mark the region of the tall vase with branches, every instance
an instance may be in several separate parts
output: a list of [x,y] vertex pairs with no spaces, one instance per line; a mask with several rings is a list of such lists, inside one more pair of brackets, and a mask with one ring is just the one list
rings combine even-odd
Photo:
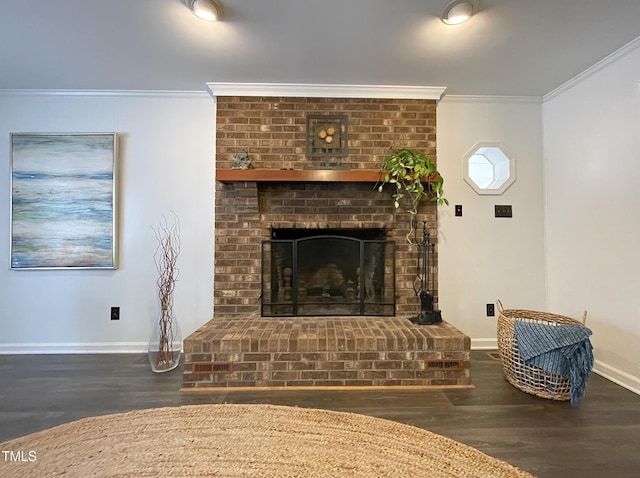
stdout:
[[173,303],[175,284],[178,278],[179,272],[177,261],[181,248],[180,235],[180,228],[178,216],[174,213],[171,225],[164,214],[157,228],[152,226],[158,245],[154,255],[154,259],[158,273],[157,285],[160,308],[159,318],[155,324],[149,344],[149,362],[154,372],[164,372],[175,369],[179,365],[182,343],[180,331],[173,310]]

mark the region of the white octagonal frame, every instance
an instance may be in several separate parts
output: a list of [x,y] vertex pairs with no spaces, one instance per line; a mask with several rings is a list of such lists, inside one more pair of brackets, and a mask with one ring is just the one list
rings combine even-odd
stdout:
[[[479,195],[501,195],[516,181],[516,163],[515,158],[504,144],[499,142],[477,142],[463,157],[463,177],[467,184],[475,190]],[[483,179],[478,177],[474,179],[470,174],[470,167],[474,157],[483,156],[490,165],[493,171]],[[504,168],[505,162],[508,168]]]

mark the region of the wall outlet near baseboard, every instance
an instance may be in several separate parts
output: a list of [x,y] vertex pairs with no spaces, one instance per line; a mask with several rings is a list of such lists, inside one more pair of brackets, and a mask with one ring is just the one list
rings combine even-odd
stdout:
[[120,307],[111,307],[111,309],[110,316],[111,320],[120,320]]
[[488,303],[490,304],[486,304],[486,314],[488,317],[492,317],[495,316],[495,305],[492,303]]

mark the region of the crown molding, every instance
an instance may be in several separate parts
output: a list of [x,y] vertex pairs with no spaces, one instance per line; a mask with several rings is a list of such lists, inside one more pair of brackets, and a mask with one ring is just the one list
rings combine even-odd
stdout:
[[268,83],[207,82],[207,85],[213,96],[250,96],[273,97],[303,97],[326,98],[365,98],[388,99],[422,99],[439,101],[443,95],[446,87],[409,86],[395,85],[359,85]]
[[590,77],[617,60],[640,47],[640,37],[638,37],[628,43],[598,62],[550,92],[543,96],[543,102],[549,101],[560,94],[570,89],[586,79]]
[[447,95],[443,97],[442,102],[451,103],[494,103],[511,104],[515,103],[536,104],[542,104],[542,97],[536,96],[511,96],[489,95]]
[[193,98],[210,97],[209,92],[204,90],[200,91],[144,90],[68,90],[64,89],[60,90],[38,89],[0,89],[0,96],[51,96],[84,97],[160,97]]

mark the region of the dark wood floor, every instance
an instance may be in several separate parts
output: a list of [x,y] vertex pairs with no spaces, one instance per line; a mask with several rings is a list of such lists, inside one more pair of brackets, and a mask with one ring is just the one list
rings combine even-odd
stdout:
[[640,397],[594,374],[589,379],[586,395],[578,406],[537,398],[518,391],[504,380],[499,361],[489,352],[473,351],[472,356],[472,389],[436,390],[304,391],[180,392],[181,368],[166,374],[152,374],[145,355],[40,355],[0,356],[0,442],[59,424],[85,417],[145,408],[208,403],[264,403],[353,412],[389,419],[426,429],[467,444],[530,472],[541,478],[640,477]]

